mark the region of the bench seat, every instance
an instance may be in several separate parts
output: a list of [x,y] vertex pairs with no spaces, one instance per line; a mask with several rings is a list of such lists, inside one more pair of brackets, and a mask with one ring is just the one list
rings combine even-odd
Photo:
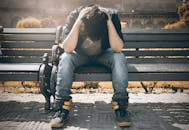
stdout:
[[1,72],[0,70],[0,75],[3,75],[0,77],[0,81],[21,81],[19,80],[23,79],[27,81],[39,81],[39,72],[41,64],[42,63],[31,63],[33,64],[25,63],[2,63],[0,64]]
[[1,72],[34,72],[39,71],[41,63],[2,63],[0,64]]
[[[129,80],[130,81],[149,81],[155,78],[152,76],[157,76],[157,80],[165,81],[170,80],[180,81],[181,80],[188,80],[189,76],[189,64],[181,63],[183,64],[157,64],[153,63],[155,64],[128,64]],[[99,65],[100,66],[83,66],[76,69],[75,74],[75,78],[74,76],[75,81],[96,81],[101,81],[102,79],[105,81],[111,81],[111,73],[110,69],[107,68]],[[92,72],[92,76],[91,74]]]

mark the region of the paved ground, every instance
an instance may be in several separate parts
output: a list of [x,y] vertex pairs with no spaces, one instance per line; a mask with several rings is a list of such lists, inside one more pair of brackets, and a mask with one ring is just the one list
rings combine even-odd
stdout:
[[[144,94],[130,94],[130,102],[129,110],[131,113],[131,118],[133,123],[131,127],[127,128],[120,128],[116,126],[113,113],[110,102],[112,94],[73,94],[73,100],[74,104],[71,111],[70,116],[70,120],[64,128],[58,129],[61,130],[63,129],[68,130],[122,130],[120,129],[129,130],[150,130],[148,129],[157,130],[189,130],[189,94],[184,94],[179,93],[175,94],[160,94],[156,95]],[[48,123],[54,113],[44,113],[43,104],[44,106],[44,100],[42,96],[38,94],[16,94],[0,93],[0,130],[52,130],[48,125]]]

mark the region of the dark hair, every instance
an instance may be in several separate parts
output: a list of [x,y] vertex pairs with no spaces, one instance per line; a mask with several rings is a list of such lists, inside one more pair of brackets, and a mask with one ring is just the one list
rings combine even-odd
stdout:
[[108,18],[107,14],[101,11],[100,10],[96,5],[94,5],[92,10],[82,19],[84,24],[84,27],[87,34],[92,40],[97,40],[103,37],[104,32],[107,30],[107,22]]

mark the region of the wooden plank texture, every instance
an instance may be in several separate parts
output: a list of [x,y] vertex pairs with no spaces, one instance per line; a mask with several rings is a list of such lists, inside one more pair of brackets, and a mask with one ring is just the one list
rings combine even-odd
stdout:
[[6,34],[55,34],[56,32],[56,28],[3,28],[3,33]]
[[0,72],[0,81],[39,81],[38,77],[39,75],[37,72],[33,73],[32,72],[28,73],[12,73],[14,72],[10,73],[4,73]]
[[0,67],[1,68],[0,71],[3,72],[38,72],[41,64],[40,63],[36,64],[32,63],[34,64],[30,63],[31,64],[28,63],[24,63],[26,64],[22,63],[18,64],[18,63],[14,64],[12,63],[13,64],[9,63],[2,64],[1,62]]
[[141,35],[134,34],[130,35],[132,34],[128,34],[124,35],[125,42],[126,41],[152,41],[150,42],[159,41],[189,41],[189,37],[188,37],[189,35],[187,34],[181,34],[183,35],[179,34],[173,35],[169,34],[165,35],[167,34],[162,35],[164,34],[157,35],[159,34],[147,34],[149,35],[145,34],[139,34]]
[[[189,81],[189,73],[129,73],[128,75],[129,81]],[[86,74],[78,74],[76,73],[74,77],[74,81],[112,81],[111,74],[112,73],[106,73],[98,74],[100,73]]]
[[[165,63],[163,64],[173,63],[171,64],[178,63],[187,64],[189,63],[189,59],[187,58],[157,58],[154,57],[150,58],[127,58],[127,63],[130,64],[142,64],[157,63]],[[38,63],[42,62],[42,56],[34,57],[18,57],[20,56],[12,57],[6,57],[0,56],[0,63]],[[51,57],[48,58],[51,60]]]
[[51,54],[51,50],[40,50],[42,49],[38,50],[30,49],[32,50],[2,50],[3,55],[6,56],[41,56],[42,57],[44,53],[46,53]]
[[38,35],[30,34],[32,35],[24,34],[20,35],[18,34],[12,35],[14,34],[10,34],[6,35],[3,35],[2,40],[5,41],[55,41],[55,35],[50,35],[36,34]]
[[43,42],[29,41],[31,42],[26,41],[26,42],[17,41],[9,42],[11,41],[7,42],[2,42],[1,45],[2,43],[2,48],[37,48],[44,49],[48,48],[51,49],[51,48],[54,43],[54,41],[47,41]]
[[157,41],[151,42],[147,41],[143,42],[145,41],[137,41],[139,42],[132,41],[128,41],[126,40],[125,44],[125,48],[189,48],[189,41],[181,41],[183,42],[179,41],[170,41],[172,42],[168,41]]
[[129,56],[189,56],[189,50],[133,50],[129,51],[123,51],[124,55]]
[[0,57],[0,63],[42,63],[42,56],[38,57]]
[[[171,73],[178,72],[178,73],[183,72],[188,72],[189,74],[189,64],[160,64],[154,63],[156,64],[128,64],[128,72],[131,73],[145,73],[143,72],[149,73],[147,72],[154,73],[169,73],[167,72]],[[92,73],[109,73],[111,72],[110,69],[103,66],[82,66],[84,67],[79,67],[76,71],[75,73],[81,74]]]

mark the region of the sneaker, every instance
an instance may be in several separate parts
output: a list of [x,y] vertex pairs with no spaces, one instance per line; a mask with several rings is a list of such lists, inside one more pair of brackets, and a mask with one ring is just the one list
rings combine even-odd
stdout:
[[114,109],[115,113],[115,118],[118,126],[123,127],[127,127],[131,125],[130,117],[128,112],[126,111],[127,107],[127,102],[123,101],[125,100],[121,100],[119,101],[112,101],[112,108]]
[[64,110],[62,111],[60,110],[56,112],[54,118],[50,121],[49,125],[53,128],[57,128],[62,127],[64,126],[68,119],[68,111]]
[[49,124],[52,128],[56,128],[63,127],[67,121],[68,119],[69,110],[71,109],[72,100],[71,99],[67,101],[66,100],[62,101],[64,100],[55,100],[54,109],[55,113],[56,112],[53,118],[50,122]]
[[122,110],[118,109],[114,111],[116,112],[115,113],[116,117],[115,116],[117,124],[117,125],[121,127],[129,127],[131,124],[129,113],[125,110]]

